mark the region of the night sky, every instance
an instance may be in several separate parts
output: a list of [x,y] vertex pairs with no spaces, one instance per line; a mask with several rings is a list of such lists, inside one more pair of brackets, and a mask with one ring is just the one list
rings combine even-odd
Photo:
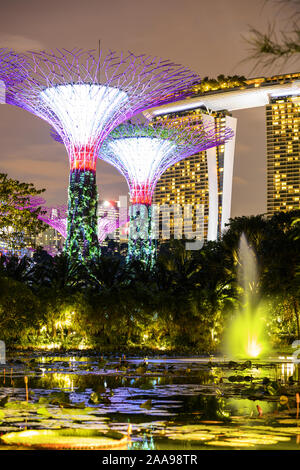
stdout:
[[[131,51],[137,54],[143,53],[165,58],[184,65],[203,76],[215,77],[220,74],[228,75],[263,76],[299,71],[300,65],[296,62],[283,66],[277,64],[271,69],[253,68],[255,63],[242,60],[248,57],[248,45],[242,37],[247,37],[249,24],[265,32],[274,19],[278,27],[288,30],[288,21],[292,10],[275,8],[274,1],[254,0],[148,0],[10,0],[0,5],[0,47],[9,47],[18,51],[64,48],[68,49],[77,48],[98,49],[99,39],[104,50]],[[50,125],[25,111],[6,105],[0,105],[0,136],[1,140],[0,171],[20,180],[33,183],[40,188],[46,188],[45,197],[49,205],[67,203],[68,159],[64,147],[50,139]],[[256,214],[266,212],[265,112],[264,107],[232,113],[238,120],[233,189],[232,216]],[[100,161],[97,165],[97,179],[101,199],[118,199],[119,195],[127,194],[127,185],[123,177],[111,166]]]

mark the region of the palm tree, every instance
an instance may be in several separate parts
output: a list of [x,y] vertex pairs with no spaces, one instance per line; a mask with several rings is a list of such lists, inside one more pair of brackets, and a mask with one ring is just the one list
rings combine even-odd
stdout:
[[286,213],[282,212],[274,215],[270,220],[268,224],[266,236],[262,245],[261,252],[264,259],[265,268],[263,278],[263,290],[266,295],[276,298],[280,297],[282,302],[287,303],[294,314],[296,324],[297,338],[300,339],[300,325],[299,310],[300,288],[299,277],[300,255],[300,249],[299,242],[295,236],[295,232],[293,223],[295,218],[299,217],[299,211],[291,211]]
[[31,267],[31,263],[29,258],[25,256],[21,258],[15,257],[17,256],[7,257],[2,255],[0,258],[0,276],[8,277],[17,281],[26,283],[30,281],[32,273]]

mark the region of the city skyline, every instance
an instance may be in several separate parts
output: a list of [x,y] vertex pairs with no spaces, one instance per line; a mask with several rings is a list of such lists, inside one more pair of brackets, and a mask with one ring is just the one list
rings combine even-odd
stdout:
[[[56,1],[47,9],[38,7],[38,2],[31,0],[25,6],[18,0],[14,0],[2,10],[0,42],[5,46],[13,47],[18,51],[54,48],[58,46],[69,47],[79,46],[97,49],[100,38],[102,47],[118,50],[132,50],[137,53],[144,52],[168,58],[189,67],[202,76],[215,77],[222,73],[226,75],[264,76],[297,71],[297,63],[281,67],[277,66],[271,71],[252,70],[253,64],[240,63],[247,55],[247,46],[241,36],[247,34],[249,24],[265,30],[271,18],[280,23],[277,10],[259,0],[254,1],[251,5],[242,5],[237,0],[219,1],[204,7],[202,2],[189,1],[184,3],[166,0],[160,7],[160,16],[155,15],[156,7],[147,7],[145,3],[133,0],[127,9],[121,1],[115,2],[113,6],[103,2],[90,1],[90,9],[84,16],[91,27],[78,28],[84,8],[79,2],[72,2],[72,28],[65,22],[67,11],[63,10],[60,18],[53,14],[56,8]],[[2,149],[0,156],[1,171],[8,173],[10,177],[32,182],[37,186],[46,188],[45,197],[48,205],[65,204],[67,199],[66,189],[68,164],[64,150],[59,144],[52,142],[48,125],[18,109],[3,105],[0,109],[0,130]],[[238,119],[232,201],[232,217],[266,212],[266,178],[265,111],[263,107],[250,110],[235,111],[231,114]],[[100,199],[115,199],[128,193],[125,179],[111,166],[103,162],[98,162],[98,186]],[[107,28],[106,21],[114,15],[114,8],[118,8],[114,32]],[[214,17],[215,34],[211,34],[205,20]],[[46,14],[49,27],[45,30],[40,27]],[[19,17],[12,17],[11,8],[19,8]],[[120,23],[119,16],[125,17],[127,21]],[[191,46],[198,43],[198,49]],[[96,27],[95,18],[100,22]],[[164,27],[168,19],[169,27]],[[76,31],[76,37],[71,31]]]

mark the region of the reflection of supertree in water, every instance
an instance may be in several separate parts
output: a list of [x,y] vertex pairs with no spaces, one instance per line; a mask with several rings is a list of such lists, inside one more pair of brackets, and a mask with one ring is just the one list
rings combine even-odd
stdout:
[[130,214],[130,224],[128,250],[128,256],[143,261],[152,265],[155,257],[155,244],[152,239],[151,232],[151,209],[152,199],[155,187],[161,175],[171,166],[182,159],[198,152],[223,143],[233,136],[232,129],[216,130],[214,124],[203,123],[201,130],[195,129],[193,125],[179,120],[175,120],[166,126],[154,124],[150,126],[141,122],[134,124],[130,123],[121,125],[112,132],[102,145],[99,157],[115,166],[125,177],[129,186],[131,203]]
[[149,107],[173,100],[181,98],[180,91],[185,89],[197,78],[194,74],[180,66],[164,61],[130,53],[119,57],[113,52],[95,57],[92,52],[79,50],[68,51],[64,50],[54,52],[34,52],[26,54],[26,61],[23,67],[28,76],[24,79],[21,86],[15,85],[10,90],[13,96],[12,103],[31,112],[50,123],[67,149],[70,163],[70,175],[67,236],[65,248],[70,256],[74,256],[82,260],[94,258],[98,253],[97,224],[97,207],[96,162],[102,142],[113,128],[133,115]]

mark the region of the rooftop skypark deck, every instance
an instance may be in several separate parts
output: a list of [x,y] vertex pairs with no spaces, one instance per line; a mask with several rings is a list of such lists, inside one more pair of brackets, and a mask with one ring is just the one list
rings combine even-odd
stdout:
[[172,113],[195,108],[204,107],[212,111],[218,111],[225,110],[232,111],[263,106],[269,104],[270,97],[281,96],[300,95],[300,73],[292,73],[294,74],[279,75],[266,78],[262,77],[247,79],[243,77],[225,77],[217,80],[205,79],[200,83],[193,86],[196,94],[190,98],[156,108],[152,108],[144,112],[145,116],[150,119],[159,115]]

